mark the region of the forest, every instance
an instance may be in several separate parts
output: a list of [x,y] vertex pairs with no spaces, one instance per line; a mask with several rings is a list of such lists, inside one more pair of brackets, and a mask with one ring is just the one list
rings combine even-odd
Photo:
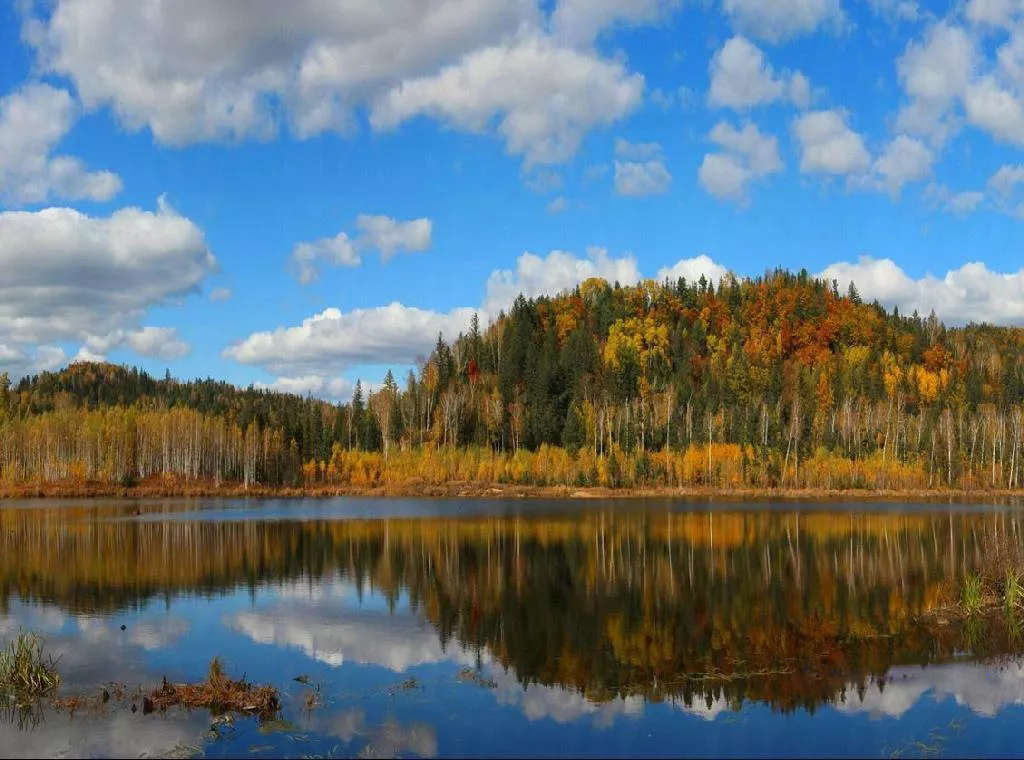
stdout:
[[438,337],[434,351],[397,379],[391,371],[372,393],[357,383],[352,401],[340,404],[206,379],[183,382],[112,364],[79,363],[12,382],[0,374],[0,483],[7,488],[56,483],[132,486],[144,482],[225,484],[346,492],[452,483],[637,489],[1008,490],[1020,488],[1024,397],[1024,329],[977,324],[950,328],[931,315],[906,315],[860,299],[856,286],[778,270],[756,278],[641,283],[630,287],[594,278],[554,297],[520,298],[486,327],[475,318],[465,334]]

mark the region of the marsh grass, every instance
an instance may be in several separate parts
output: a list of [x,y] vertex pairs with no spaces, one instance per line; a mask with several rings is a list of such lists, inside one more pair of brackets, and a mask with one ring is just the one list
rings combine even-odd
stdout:
[[1021,604],[1024,599],[1024,575],[1018,568],[1007,568],[1004,586],[1004,602],[1008,611],[1015,611]]
[[216,715],[231,713],[256,715],[264,719],[271,719],[279,713],[280,703],[277,690],[270,686],[256,686],[243,679],[235,680],[228,677],[219,658],[213,658],[210,663],[206,681],[196,684],[171,684],[165,678],[161,686],[144,699],[144,711],[165,710],[169,707],[178,706],[189,708],[206,708]]
[[13,694],[16,699],[37,698],[53,692],[60,683],[60,676],[56,668],[56,660],[51,656],[44,655],[42,640],[36,634],[21,632],[0,653],[0,689]]
[[983,580],[980,575],[969,575],[964,580],[961,598],[961,602],[966,613],[970,616],[976,615],[981,612],[985,605],[985,592]]

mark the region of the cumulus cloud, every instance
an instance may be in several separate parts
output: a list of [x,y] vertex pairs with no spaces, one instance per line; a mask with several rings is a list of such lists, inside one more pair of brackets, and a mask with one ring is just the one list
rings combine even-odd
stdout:
[[870,300],[877,299],[888,308],[896,306],[904,313],[916,312],[925,316],[934,310],[939,318],[951,324],[963,324],[969,322],[982,322],[1024,324],[1024,270],[1013,273],[994,272],[981,262],[971,262],[948,272],[941,279],[929,274],[917,279],[911,278],[892,260],[863,256],[856,263],[840,262],[828,266],[819,276],[827,280],[837,279],[841,285],[854,281],[863,297]]
[[231,290],[225,287],[216,287],[210,292],[209,297],[212,302],[217,302],[229,300],[232,296]]
[[752,181],[782,171],[784,166],[779,155],[777,137],[762,134],[754,124],[748,123],[740,130],[725,122],[720,122],[711,130],[710,138],[724,151],[706,154],[698,171],[699,182],[706,191],[720,199],[746,202],[748,193],[748,186]]
[[972,24],[1005,28],[1010,26],[1013,20],[1022,10],[1019,0],[969,0],[965,10],[965,16]]
[[812,32],[823,26],[830,26],[837,29],[842,27],[845,20],[838,0],[723,0],[723,9],[734,25],[740,32],[752,37],[775,43]]
[[125,330],[119,329],[102,336],[89,336],[80,350],[77,359],[84,361],[105,361],[108,354],[117,349],[129,349],[140,356],[157,358],[169,361],[183,357],[189,353],[190,347],[180,336],[176,328],[148,326],[133,330]]
[[361,245],[376,249],[380,254],[382,261],[386,262],[398,251],[421,252],[430,248],[432,240],[432,221],[427,218],[421,218],[410,221],[401,222],[387,216],[360,214],[356,220],[356,226],[361,232],[360,241]]
[[555,10],[555,36],[536,0],[356,0],[342,4],[303,0],[286,3],[261,2],[256,13],[248,0],[225,0],[221,2],[141,0],[119,7],[104,0],[57,0],[48,16],[28,18],[23,36],[36,47],[41,70],[70,78],[87,109],[108,105],[129,130],[148,128],[159,142],[177,146],[205,140],[267,139],[275,135],[283,112],[294,134],[303,139],[326,131],[351,132],[366,109],[374,129],[389,129],[417,115],[428,115],[460,129],[489,131],[494,121],[510,152],[538,163],[560,161],[573,153],[584,131],[622,117],[640,102],[644,80],[582,43],[608,23],[652,21],[662,3],[651,0],[596,4],[564,2]]
[[903,54],[897,61],[897,74],[908,101],[898,115],[896,126],[899,131],[930,137],[937,144],[942,144],[957,127],[951,111],[957,101],[966,91],[977,62],[977,53],[974,41],[964,29],[947,22],[941,22],[931,26],[921,42],[911,41]]
[[802,108],[808,105],[810,98],[810,83],[802,73],[777,75],[764,54],[758,47],[742,36],[734,36],[712,57],[709,67],[710,83],[708,98],[709,104],[716,107],[726,107],[740,110],[787,100]]
[[919,140],[901,134],[891,141],[871,167],[870,175],[860,180],[858,184],[867,188],[880,190],[889,193],[894,199],[898,199],[904,185],[925,180],[931,175],[934,155],[930,149]]
[[69,132],[78,118],[78,106],[67,91],[39,83],[30,83],[0,99],[0,199],[15,203],[37,203],[56,198],[75,200],[107,201],[120,192],[123,183],[117,175],[108,171],[89,171],[80,159],[62,155],[52,156],[53,151]]
[[224,355],[241,363],[262,366],[275,374],[290,377],[331,374],[358,364],[412,364],[420,357],[428,355],[439,332],[453,338],[468,327],[474,310],[462,307],[443,314],[394,302],[386,306],[343,312],[336,308],[329,308],[305,320],[298,326],[254,333],[240,343],[226,349]]
[[342,231],[333,237],[298,243],[293,249],[290,260],[293,272],[301,284],[309,284],[319,278],[317,263],[322,261],[341,266],[356,267],[362,263],[361,256],[353,240],[349,238],[348,234]]
[[870,156],[861,137],[846,124],[845,114],[836,110],[811,112],[794,121],[794,131],[801,148],[800,170],[804,173],[853,174],[865,171],[870,164]]
[[526,252],[517,259],[515,270],[497,270],[490,275],[485,288],[486,293],[481,311],[489,317],[494,317],[501,311],[509,308],[520,293],[529,298],[545,295],[553,295],[572,288],[590,278],[600,278],[625,285],[633,285],[640,281],[641,277],[636,259],[632,255],[613,259],[604,248],[591,247],[583,259],[562,251],[552,251],[545,258]]
[[55,341],[108,341],[153,355],[181,355],[184,345],[173,331],[162,328],[138,328],[138,323],[149,308],[172,303],[185,296],[198,292],[205,278],[217,267],[200,229],[160,199],[156,212],[126,207],[106,217],[92,217],[70,208],[49,208],[34,212],[10,211],[0,213],[0,323],[0,342],[8,345],[49,343]]
[[615,161],[615,190],[618,195],[632,197],[640,197],[667,193],[671,185],[672,176],[660,159],[640,162]]
[[594,41],[601,32],[615,26],[654,22],[665,17],[681,5],[682,0],[559,0],[551,17],[551,25],[557,37],[573,45],[588,44]]
[[403,222],[386,216],[361,214],[356,218],[356,225],[361,234],[354,240],[344,231],[331,238],[322,238],[309,242],[300,242],[294,247],[290,259],[292,271],[301,284],[309,284],[319,277],[318,262],[325,262],[339,266],[358,267],[362,262],[361,251],[374,248],[385,263],[399,251],[420,252],[429,249],[432,243],[432,222],[427,217]]
[[698,281],[702,275],[712,282],[719,282],[727,273],[726,268],[715,262],[704,253],[695,257],[678,261],[670,267],[664,267],[658,271],[657,278],[659,282],[667,281],[674,282],[683,277],[689,282]]
[[46,371],[51,371],[57,369],[66,363],[67,357],[63,349],[57,346],[43,345],[36,346],[32,351],[19,347],[0,343],[0,373],[7,373],[9,377],[16,380],[26,375]]
[[500,45],[478,50],[435,74],[404,81],[373,103],[370,118],[372,126],[385,131],[419,115],[427,115],[465,131],[484,132],[496,121],[496,132],[504,139],[509,153],[524,156],[527,165],[561,162],[574,155],[584,134],[593,127],[611,124],[635,109],[642,100],[644,81],[640,74],[629,74],[622,63],[599,59],[589,52],[560,47],[542,34],[530,33]]

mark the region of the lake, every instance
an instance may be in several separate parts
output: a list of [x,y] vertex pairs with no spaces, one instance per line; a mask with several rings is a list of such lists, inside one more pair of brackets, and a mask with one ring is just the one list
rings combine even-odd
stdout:
[[[623,501],[573,502],[331,499],[325,500],[11,501],[0,506],[0,641],[27,629],[39,633],[59,660],[63,694],[93,694],[122,683],[129,697],[72,713],[45,705],[31,711],[0,703],[0,756],[468,757],[473,756],[853,756],[857,757],[1024,756],[1024,638],[1013,614],[964,621],[935,613],[987,559],[990,545],[1024,545],[1018,505]],[[218,720],[202,710],[144,713],[131,690],[171,681],[201,681],[213,656],[221,659],[229,675],[279,688],[283,707],[278,720]]]

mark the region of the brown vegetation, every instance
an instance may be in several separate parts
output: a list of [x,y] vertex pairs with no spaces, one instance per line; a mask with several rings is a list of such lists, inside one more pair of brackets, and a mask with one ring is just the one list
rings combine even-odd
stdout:
[[219,660],[215,657],[210,663],[207,680],[197,684],[171,684],[165,678],[162,685],[143,700],[145,713],[177,706],[189,709],[200,708],[208,709],[213,714],[237,713],[257,716],[266,719],[275,717],[281,707],[277,690],[269,685],[257,686],[246,681],[244,677],[240,680],[233,680],[226,675]]

